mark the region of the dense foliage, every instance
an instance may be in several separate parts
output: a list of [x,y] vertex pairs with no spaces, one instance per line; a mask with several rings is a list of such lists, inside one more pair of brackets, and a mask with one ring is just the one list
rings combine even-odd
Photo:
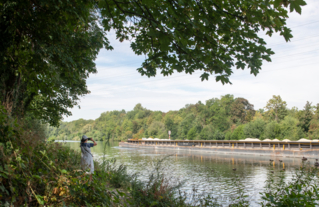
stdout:
[[114,30],[119,40],[130,40],[132,50],[138,55],[143,55],[147,57],[138,70],[143,75],[154,76],[159,72],[166,76],[176,72],[183,72],[191,74],[196,70],[202,70],[201,80],[207,79],[211,75],[215,76],[217,81],[227,84],[234,68],[241,69],[249,68],[252,74],[257,75],[261,67],[263,60],[271,61],[270,57],[273,53],[261,36],[259,31],[264,30],[266,34],[270,36],[276,31],[288,41],[292,38],[291,30],[285,26],[289,11],[284,7],[289,7],[291,12],[295,11],[301,14],[301,6],[307,5],[304,0],[279,0],[271,1],[249,0],[221,1],[173,0],[165,1],[159,0],[147,1],[125,0],[76,0],[66,1],[44,0],[1,0],[0,5],[0,86],[0,102],[10,114],[16,117],[22,117],[29,113],[35,118],[43,120],[53,125],[57,125],[63,116],[71,115],[69,109],[77,105],[80,97],[89,93],[86,84],[86,80],[89,75],[96,72],[94,60],[101,48],[112,49],[107,37],[107,32]]
[[43,120],[53,125],[57,125],[62,116],[71,114],[67,109],[77,105],[78,98],[89,93],[86,84],[86,79],[90,73],[95,73],[96,71],[94,60],[102,47],[111,48],[105,38],[105,34],[102,28],[98,26],[95,2],[91,0],[59,1],[46,0],[36,1],[26,1],[22,0],[12,1],[7,0],[0,3],[0,27],[2,28],[0,32],[1,41],[0,46],[0,81],[1,87],[0,100],[10,114],[16,117],[22,117],[29,112],[36,118]]
[[202,70],[201,80],[207,79],[211,75],[216,75],[216,80],[227,84],[234,66],[239,69],[249,68],[252,74],[256,75],[261,68],[262,60],[271,61],[270,55],[274,54],[271,49],[266,47],[266,43],[259,35],[259,31],[264,30],[267,35],[271,36],[274,32],[278,32],[288,42],[292,36],[290,29],[286,27],[286,21],[289,12],[284,7],[290,6],[290,11],[301,13],[301,6],[307,5],[304,0],[278,0],[274,1],[246,0],[242,1],[238,0],[233,1],[207,0],[202,1],[194,0],[172,0],[164,1],[160,0],[146,1],[125,0],[117,1],[100,1],[101,14],[104,19],[103,24],[106,29],[115,28],[117,36],[120,40],[132,39],[131,46],[134,52],[139,55],[144,54],[148,57],[138,70],[142,75],[155,76],[159,70],[163,75],[169,75],[177,71],[191,74],[196,70]]
[[284,139],[296,140],[307,137],[311,139],[319,139],[319,123],[318,104],[316,107],[307,102],[303,110],[299,110],[295,107],[288,109],[286,102],[282,100],[280,96],[274,96],[266,103],[265,110],[261,109],[255,112],[253,105],[247,99],[241,98],[236,98],[232,95],[228,94],[220,98],[214,98],[207,100],[205,104],[200,102],[193,104],[189,104],[177,111],[170,111],[166,113],[159,111],[153,111],[143,108],[141,104],[137,104],[132,111],[111,111],[102,113],[98,119],[94,120],[86,120],[82,119],[70,122],[62,122],[59,128],[51,127],[47,128],[47,136],[53,139],[79,140],[83,133],[94,138],[100,140],[114,139],[123,140],[130,138],[141,138],[145,137],[162,138],[168,138],[168,130],[171,130],[171,139],[208,140],[238,140],[248,138],[272,139],[276,138],[281,140]]
[[[0,202],[0,206],[41,206],[45,205],[56,206],[65,203],[71,203],[67,206],[75,206],[84,205],[86,202],[103,204],[107,205],[111,199],[109,192],[105,190],[104,186],[95,185],[98,181],[95,178],[92,184],[88,183],[89,177],[83,176],[83,172],[78,171],[80,160],[80,154],[57,143],[45,143],[43,137],[44,135],[40,125],[30,120],[25,120],[19,123],[9,117],[3,107],[0,107]],[[29,129],[32,124],[32,130]],[[90,191],[94,193],[87,193]],[[94,185],[95,189],[92,189]]]

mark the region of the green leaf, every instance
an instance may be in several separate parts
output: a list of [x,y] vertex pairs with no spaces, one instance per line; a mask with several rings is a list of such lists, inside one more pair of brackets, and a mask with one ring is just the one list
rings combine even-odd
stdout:
[[118,195],[122,196],[126,196],[127,195],[123,192],[116,190],[118,194]]
[[301,14],[301,6],[303,6],[307,5],[305,1],[303,0],[291,0],[290,3],[290,12],[293,12],[294,10],[298,13]]
[[43,196],[39,195],[36,195],[36,198],[39,204],[44,205],[44,201]]
[[275,0],[274,3],[274,7],[276,8],[280,6],[283,0]]
[[159,204],[159,202],[157,201],[153,201],[150,206],[153,207],[151,206],[155,206]]
[[59,171],[63,174],[67,174],[68,172],[64,169]]
[[42,178],[38,175],[32,175],[32,177],[39,179],[40,179]]

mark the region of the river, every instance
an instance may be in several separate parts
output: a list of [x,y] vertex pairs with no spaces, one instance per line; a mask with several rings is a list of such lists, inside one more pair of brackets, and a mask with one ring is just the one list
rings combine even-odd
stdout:
[[[245,191],[251,206],[258,206],[261,197],[259,193],[262,192],[265,186],[265,182],[270,170],[274,172],[275,175],[279,173],[281,169],[285,168],[284,172],[287,180],[291,179],[294,173],[294,169],[301,164],[301,158],[289,158],[262,156],[227,155],[223,154],[203,153],[183,151],[184,150],[176,151],[155,149],[135,148],[125,148],[119,147],[118,142],[111,142],[107,144],[104,142],[97,142],[98,145],[90,149],[94,155],[94,159],[100,159],[104,156],[103,152],[105,148],[105,156],[110,159],[115,157],[118,163],[127,165],[129,173],[139,173],[139,179],[147,179],[147,176],[152,168],[152,164],[170,154],[165,160],[164,165],[164,170],[167,175],[179,180],[185,180],[186,182],[182,188],[183,191],[190,192],[194,186],[201,192],[206,193],[210,193],[224,206],[228,206],[232,201],[232,197],[237,195],[237,188],[241,183],[244,187]],[[80,150],[79,146],[79,142],[67,142],[64,144],[76,150]],[[235,183],[234,179],[236,175],[240,177]],[[316,160],[310,159],[311,165]],[[270,163],[269,159],[273,159],[275,161]]]

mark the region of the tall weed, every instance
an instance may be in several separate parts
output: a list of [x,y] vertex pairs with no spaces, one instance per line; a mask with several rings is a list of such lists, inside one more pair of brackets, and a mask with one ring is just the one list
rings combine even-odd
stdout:
[[143,182],[139,180],[135,180],[132,184],[132,188],[130,193],[132,197],[132,199],[134,206],[152,206],[156,207],[165,206],[185,206],[185,197],[180,193],[179,196],[175,196],[183,183],[175,180],[163,172],[163,164],[166,159],[166,156],[162,159],[158,160],[155,164],[153,169],[150,173],[146,182]]
[[318,206],[319,204],[318,181],[318,175],[317,177],[319,171],[317,167],[312,167],[309,162],[302,162],[302,164],[300,167],[295,169],[295,174],[292,178],[287,181],[284,169],[279,172],[279,175],[275,176],[273,170],[268,170],[268,177],[266,181],[266,187],[265,191],[261,193],[262,199],[261,206],[292,206],[296,207],[307,206]]
[[116,165],[116,159],[112,158],[114,159],[108,160],[106,161],[104,165],[105,166],[104,169],[107,173],[106,174],[106,178],[109,183],[115,188],[119,188],[129,186],[130,184],[130,183],[135,175],[131,175],[127,173],[127,168],[126,166],[122,164]]
[[94,175],[92,180],[80,170],[80,153],[70,149],[57,143],[46,143],[40,130],[29,129],[27,124],[22,121],[12,120],[0,104],[0,205],[21,206],[42,206],[46,205],[51,206],[64,206],[62,205],[74,206],[85,205],[87,201],[92,204],[110,206],[117,202],[113,199],[117,196],[106,189],[106,183],[100,183],[99,176]]

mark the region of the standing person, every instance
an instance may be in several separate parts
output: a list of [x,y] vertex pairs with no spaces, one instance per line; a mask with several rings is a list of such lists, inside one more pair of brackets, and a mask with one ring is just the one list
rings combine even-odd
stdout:
[[[81,166],[82,170],[86,171],[88,167],[90,170],[90,174],[92,174],[94,173],[94,169],[93,156],[91,152],[90,148],[95,146],[98,144],[91,138],[89,138],[85,135],[83,135],[82,138],[80,148],[81,146]],[[93,143],[87,143],[88,139],[89,140],[93,141]]]

